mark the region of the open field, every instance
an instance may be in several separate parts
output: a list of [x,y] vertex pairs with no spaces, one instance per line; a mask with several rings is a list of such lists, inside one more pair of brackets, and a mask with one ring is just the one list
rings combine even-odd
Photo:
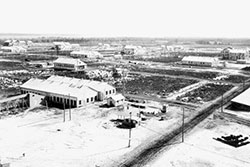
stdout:
[[155,73],[169,75],[183,76],[190,77],[198,78],[203,79],[212,79],[218,76],[220,74],[217,72],[206,72],[202,71],[204,72],[199,72],[186,70],[182,70],[166,69],[147,68],[136,68],[132,70],[135,71],[142,72]]
[[249,156],[250,144],[236,148],[215,140],[213,138],[230,135],[242,135],[245,137],[249,137],[250,130],[247,126],[231,122],[226,119],[219,117],[210,117],[203,122],[192,130],[191,133],[186,136],[184,143],[179,144],[172,147],[168,151],[164,152],[147,166],[154,167],[163,167],[167,166],[172,167],[213,167],[245,167],[250,165]]
[[125,56],[124,59],[131,60],[141,60],[145,61],[158,62],[167,63],[171,63],[181,61],[182,58],[181,58],[177,56],[168,56],[164,57],[166,56],[161,56],[153,58],[142,58],[134,56]]
[[175,78],[166,77],[158,76],[146,76],[138,75],[133,77],[133,79],[126,82],[125,85],[125,89],[127,93],[132,94],[144,95],[151,96],[155,96],[159,95],[160,96],[165,96],[168,94],[190,85],[196,83],[197,81],[189,79]]
[[7,71],[16,70],[23,70],[23,67],[21,66],[21,62],[9,62],[3,61],[5,62],[1,61],[0,62],[0,70],[9,70]]
[[189,92],[185,93],[185,94],[178,97],[177,96],[177,100],[179,100],[194,103],[203,102],[207,102],[213,100],[228,91],[232,88],[233,88],[233,85],[220,85],[212,83],[208,83],[208,84],[202,86]]
[[238,75],[229,75],[228,77],[223,80],[234,83],[242,83],[249,79],[250,77]]

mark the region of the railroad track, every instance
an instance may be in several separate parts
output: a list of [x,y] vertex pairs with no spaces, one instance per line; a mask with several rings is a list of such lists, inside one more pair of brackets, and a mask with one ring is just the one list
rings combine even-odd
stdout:
[[206,108],[202,109],[195,117],[191,118],[188,122],[184,123],[184,129],[182,129],[182,125],[175,129],[170,133],[165,134],[160,137],[152,142],[151,144],[139,151],[134,155],[128,155],[128,159],[124,161],[121,164],[117,165],[116,163],[116,166],[123,167],[140,167],[144,166],[153,158],[160,154],[163,150],[167,149],[169,145],[181,137],[182,131],[186,133],[191,130],[197,125],[204,120],[210,115],[217,109],[226,104],[230,102],[230,100],[245,90],[250,86],[249,82],[244,89],[240,88],[237,90],[228,94],[224,97],[224,100],[218,99],[212,104]]

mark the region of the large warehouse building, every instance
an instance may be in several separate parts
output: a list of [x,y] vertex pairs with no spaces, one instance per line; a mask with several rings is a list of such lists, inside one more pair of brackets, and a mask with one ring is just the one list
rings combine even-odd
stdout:
[[232,106],[234,109],[246,111],[250,111],[250,88],[246,90],[242,93],[231,100],[232,104]]
[[22,86],[20,86],[22,93],[32,93],[44,96],[48,102],[59,104],[64,104],[68,106],[75,107],[79,107],[84,105],[88,103],[91,103],[95,101],[101,101],[112,95],[116,94],[116,89],[112,86],[104,82],[94,81],[87,80],[83,79],[72,78],[59,76],[52,76],[45,80],[33,78],[24,83]]
[[219,62],[218,58],[210,57],[193,56],[185,56],[181,61],[181,62],[183,65],[198,66],[210,67],[214,67],[218,66]]

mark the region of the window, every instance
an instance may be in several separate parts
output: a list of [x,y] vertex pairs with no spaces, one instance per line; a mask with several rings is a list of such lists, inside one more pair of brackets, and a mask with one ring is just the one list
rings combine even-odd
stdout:
[[81,100],[79,100],[79,105],[81,105]]
[[111,94],[111,90],[110,89],[109,94]]
[[108,91],[106,91],[106,95],[108,95]]
[[87,104],[89,102],[89,98],[87,98]]
[[91,103],[93,101],[93,97],[91,97]]
[[115,93],[115,89],[113,89],[113,93]]

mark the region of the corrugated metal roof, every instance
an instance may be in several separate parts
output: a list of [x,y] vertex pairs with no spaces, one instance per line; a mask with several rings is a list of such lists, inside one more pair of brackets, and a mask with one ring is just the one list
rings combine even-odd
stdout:
[[245,105],[250,106],[250,88],[246,90],[242,93],[231,100],[233,102]]
[[22,88],[30,89],[39,91],[62,95],[63,96],[69,96],[79,98],[81,99],[82,98],[92,97],[97,95],[97,92],[91,89],[86,86],[78,87],[70,87],[70,84],[65,82],[55,81],[46,80],[34,79],[30,79],[30,80],[24,83],[21,87]]
[[67,83],[72,87],[77,87],[86,86],[94,90],[102,92],[112,89],[114,89],[114,87],[110,85],[105,82],[94,81],[83,79],[72,78],[60,76],[52,76],[47,79],[50,81],[51,81]]
[[103,82],[93,81],[81,79],[67,77],[59,76],[52,76],[45,80],[37,79],[31,79],[24,83],[21,87],[22,88],[37,90],[39,91],[52,93],[61,95],[66,96],[70,95],[79,98],[83,98],[96,96],[98,91],[103,92],[110,90],[115,89],[114,87],[108,84]]

